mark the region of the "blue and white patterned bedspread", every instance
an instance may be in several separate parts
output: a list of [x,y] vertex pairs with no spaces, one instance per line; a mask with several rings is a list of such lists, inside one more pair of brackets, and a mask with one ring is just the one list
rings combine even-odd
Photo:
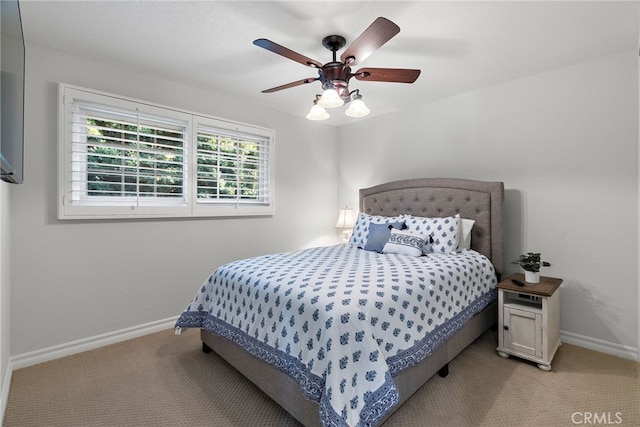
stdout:
[[252,355],[277,367],[298,381],[305,396],[320,403],[320,416],[324,426],[375,426],[398,401],[398,393],[392,378],[406,368],[423,360],[469,319],[495,299],[495,271],[489,260],[478,252],[470,251],[450,255],[436,254],[418,257],[370,252],[345,244],[240,260],[221,266],[203,284],[194,299],[177,321],[176,328],[201,328],[234,341]]

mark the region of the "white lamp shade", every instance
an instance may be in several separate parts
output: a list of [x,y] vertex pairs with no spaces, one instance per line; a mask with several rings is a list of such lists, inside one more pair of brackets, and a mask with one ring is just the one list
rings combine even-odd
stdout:
[[361,99],[356,99],[351,102],[350,107],[346,110],[345,115],[352,117],[362,117],[368,115],[370,112],[370,110]]
[[317,105],[326,108],[334,108],[342,106],[344,103],[343,99],[340,97],[335,89],[330,88],[324,91]]
[[316,104],[311,107],[311,109],[307,115],[306,118],[310,120],[324,120],[329,118],[330,116],[323,107],[320,106]]
[[340,209],[339,216],[337,221],[335,227],[341,229],[352,229],[355,225],[355,215],[353,209],[347,208],[343,209]]

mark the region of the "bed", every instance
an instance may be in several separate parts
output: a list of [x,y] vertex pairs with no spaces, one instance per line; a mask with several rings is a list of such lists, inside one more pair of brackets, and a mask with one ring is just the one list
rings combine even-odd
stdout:
[[[336,425],[380,425],[436,373],[446,377],[449,362],[497,321],[495,285],[503,271],[502,221],[504,192],[503,183],[444,178],[425,178],[391,182],[360,190],[360,214],[350,243],[241,260],[218,268],[205,282],[176,324],[176,332],[192,327],[200,328],[204,352],[215,351],[305,426]],[[469,250],[448,250],[444,242],[432,238],[445,219],[458,218],[457,223],[473,221]],[[363,249],[363,238],[378,220],[391,235],[384,247],[385,251]],[[434,252],[419,256],[391,250],[393,242],[413,245]],[[426,242],[416,238],[416,229],[427,224],[415,218],[435,220]],[[391,223],[402,218],[402,226],[395,227]]]

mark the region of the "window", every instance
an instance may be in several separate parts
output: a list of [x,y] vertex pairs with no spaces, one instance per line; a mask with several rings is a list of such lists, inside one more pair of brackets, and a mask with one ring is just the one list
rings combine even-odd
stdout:
[[180,111],[151,104],[61,84],[60,89],[60,140],[59,215],[61,219],[86,218],[171,217],[206,216],[266,215],[273,213],[273,180],[271,170],[274,142],[273,131]]
[[269,191],[270,187],[267,182],[269,178],[270,138],[255,132],[251,129],[237,125],[232,127],[225,123],[216,120],[197,117],[196,121],[197,157],[197,173],[196,196],[199,206],[232,203],[237,206],[242,205],[256,205],[260,206],[268,203],[271,198]]

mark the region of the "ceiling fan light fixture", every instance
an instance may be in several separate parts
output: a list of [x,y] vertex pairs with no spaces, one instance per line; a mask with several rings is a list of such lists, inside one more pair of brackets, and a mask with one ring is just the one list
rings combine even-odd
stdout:
[[352,101],[350,107],[344,112],[347,116],[356,118],[359,117],[363,117],[369,114],[370,110],[361,99],[357,99]]
[[344,112],[347,116],[356,118],[359,117],[363,117],[369,114],[370,110],[365,104],[362,100],[362,96],[356,91],[356,93],[354,96],[353,101],[350,102],[350,107]]
[[321,106],[314,102],[314,104],[311,108],[311,109],[307,115],[306,118],[310,120],[319,121],[328,119],[330,116],[325,109]]
[[339,96],[337,91],[333,88],[327,88],[323,93],[317,104],[321,107],[328,108],[336,108],[341,106],[344,104],[344,100]]
[[350,117],[363,117],[369,114],[370,110],[365,104],[362,100],[362,97],[359,92],[359,88],[350,93],[353,95],[353,99],[350,103],[349,108],[345,112],[346,115]]

